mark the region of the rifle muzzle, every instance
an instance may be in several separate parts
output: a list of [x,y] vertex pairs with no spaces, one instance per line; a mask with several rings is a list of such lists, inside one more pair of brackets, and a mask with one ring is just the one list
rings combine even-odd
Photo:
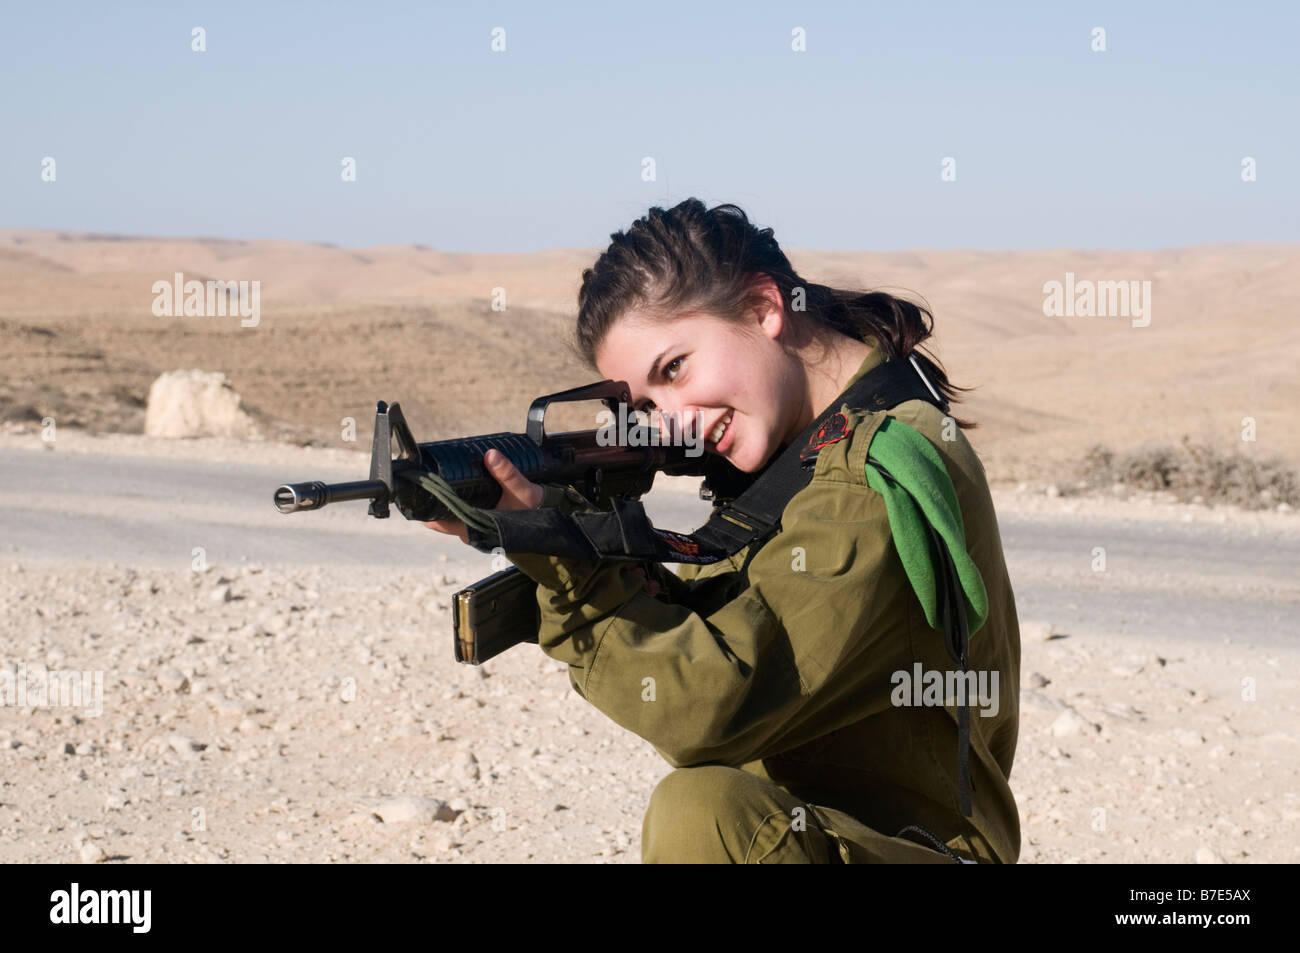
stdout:
[[363,499],[373,500],[388,497],[388,488],[382,481],[369,480],[337,484],[328,484],[318,481],[282,485],[275,491],[274,502],[278,511],[286,514],[295,512],[319,509],[331,503]]

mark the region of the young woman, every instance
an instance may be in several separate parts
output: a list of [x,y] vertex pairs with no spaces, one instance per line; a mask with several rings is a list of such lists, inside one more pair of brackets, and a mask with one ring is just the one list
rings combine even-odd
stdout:
[[[1016,804],[1008,784],[1018,734],[1019,634],[1014,601],[983,466],[960,429],[973,426],[918,398],[875,412],[844,403],[844,435],[821,448],[811,481],[788,502],[777,531],[723,561],[673,572],[659,563],[591,562],[532,554],[506,554],[538,584],[543,652],[568,664],[575,692],[654,745],[674,767],[652,794],[641,835],[645,862],[1016,862],[1021,842]],[[883,361],[906,361],[930,334],[929,312],[888,294],[842,291],[805,281],[796,273],[768,229],[758,230],[734,204],[708,209],[694,198],[666,211],[658,207],[621,233],[582,278],[577,345],[600,376],[629,383],[633,405],[675,425],[701,420],[707,448],[745,472],[758,473],[857,380]],[[953,662],[900,557],[884,496],[868,485],[867,448],[889,419],[905,424],[931,444],[955,493],[966,564],[975,566],[988,604],[982,625],[972,626],[968,665],[991,691],[969,704],[970,817],[959,808],[957,706],[899,686],[923,673],[954,671]],[[485,462],[504,488],[499,509],[536,508],[544,491],[494,452]],[[958,391],[935,362],[923,364],[946,399]],[[463,522],[446,520],[425,525],[467,539]]]

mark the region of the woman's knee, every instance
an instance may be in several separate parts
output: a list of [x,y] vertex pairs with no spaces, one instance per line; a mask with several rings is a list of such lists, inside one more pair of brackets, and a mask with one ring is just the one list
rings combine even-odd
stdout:
[[676,769],[660,781],[651,797],[642,830],[642,862],[719,863],[822,862],[828,858],[825,839],[804,803],[776,785],[736,768],[716,764]]

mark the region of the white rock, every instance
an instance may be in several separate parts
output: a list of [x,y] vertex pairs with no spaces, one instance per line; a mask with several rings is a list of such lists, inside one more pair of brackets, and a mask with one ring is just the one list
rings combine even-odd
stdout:
[[465,752],[462,758],[455,766],[456,773],[460,776],[470,780],[479,780],[481,773],[477,759],[472,752]]
[[186,736],[181,734],[170,734],[167,739],[168,746],[185,760],[192,761],[201,760],[201,755],[195,748],[194,742]]
[[1068,708],[1067,704],[1040,691],[1026,690],[1021,692],[1021,708],[1026,709],[1044,711],[1058,711]]
[[241,717],[247,714],[249,706],[245,703],[237,700],[224,698],[219,696],[209,695],[208,700],[214,712],[218,717],[227,718]]
[[263,631],[272,636],[284,634],[290,625],[290,619],[283,615],[277,614],[273,609],[260,614],[258,618],[258,624]]
[[433,797],[403,796],[372,798],[365,799],[361,803],[385,823],[429,823],[437,821],[449,822],[454,820],[459,813],[451,808],[447,803]]
[[169,667],[162,670],[156,677],[156,681],[162,690],[170,692],[181,692],[189,688],[189,679],[177,669]]
[[1107,704],[1104,711],[1109,715],[1121,719],[1142,721],[1146,719],[1142,713],[1126,702],[1115,701]]
[[1029,620],[1020,623],[1020,632],[1022,641],[1043,642],[1051,640],[1053,636],[1053,627],[1051,622],[1039,620]]
[[1196,864],[1222,864],[1226,862],[1216,853],[1208,847],[1202,846],[1196,850],[1195,857]]
[[1072,709],[1067,709],[1056,718],[1049,727],[1049,732],[1055,737],[1068,737],[1076,734],[1089,735],[1098,731],[1097,726],[1085,720]]
[[79,850],[79,855],[82,862],[88,864],[100,863],[106,856],[104,851],[96,843],[88,841],[82,844]]
[[148,579],[141,578],[133,581],[127,588],[128,595],[150,595],[155,594],[159,591],[159,587],[156,582]]
[[241,405],[242,400],[229,384],[223,373],[191,369],[164,373],[154,381],[150,389],[145,418],[145,435],[171,439],[207,436],[245,438],[258,436],[258,427]]

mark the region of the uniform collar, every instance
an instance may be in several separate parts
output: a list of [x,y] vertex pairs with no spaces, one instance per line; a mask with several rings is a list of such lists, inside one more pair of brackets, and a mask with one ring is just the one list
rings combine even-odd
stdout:
[[845,384],[845,391],[874,368],[885,362],[885,355],[879,346],[878,341],[874,336],[867,335],[862,340],[868,344],[872,349],[851,379]]

